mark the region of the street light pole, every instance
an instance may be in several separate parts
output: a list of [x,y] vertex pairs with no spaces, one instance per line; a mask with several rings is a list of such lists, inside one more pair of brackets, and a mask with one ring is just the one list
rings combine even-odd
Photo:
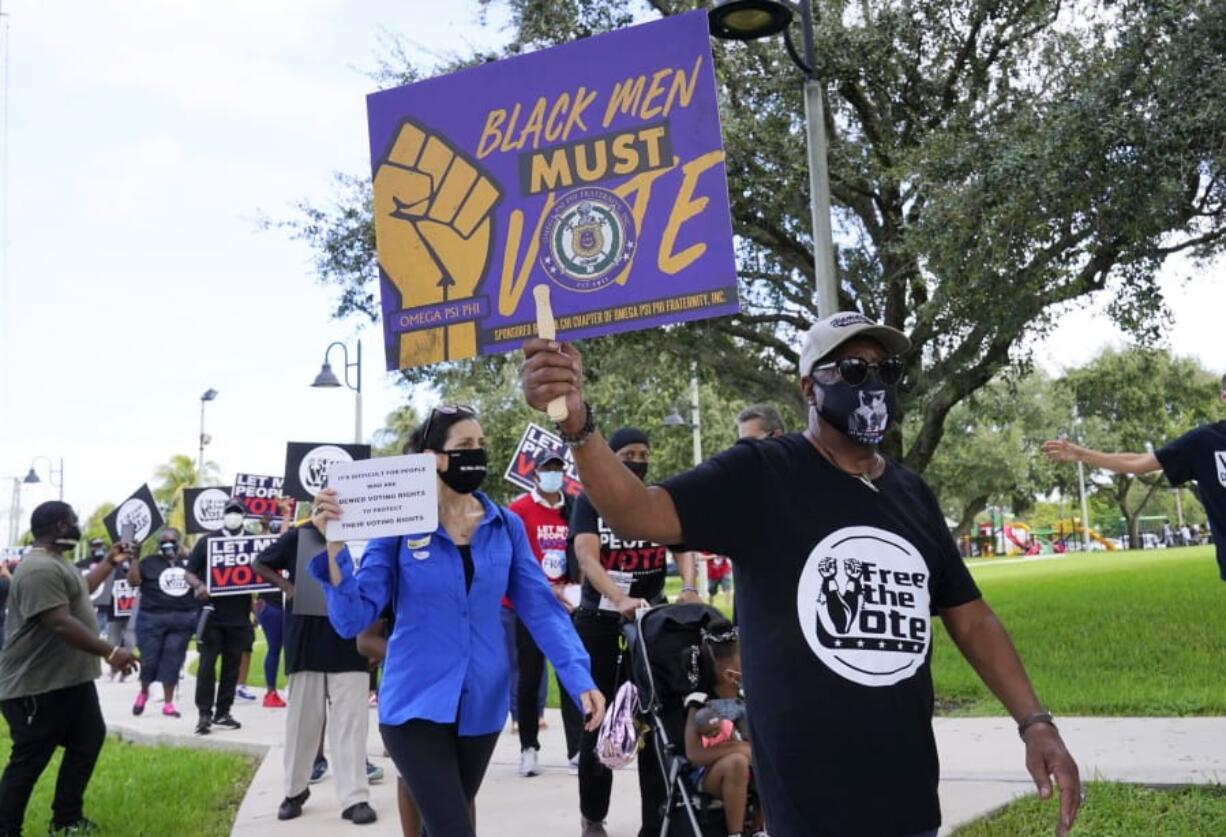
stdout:
[[37,473],[35,467],[40,460],[46,461],[48,468],[49,480],[53,486],[58,489],[58,498],[62,503],[64,494],[64,464],[63,457],[60,457],[58,471],[50,457],[39,455],[32,460],[30,468],[23,481],[28,484],[36,484],[42,482]]
[[[830,193],[822,82],[817,76],[814,24],[810,0],[721,0],[709,12],[710,29],[713,36],[720,39],[750,41],[773,36],[783,32],[789,56],[805,75],[804,91],[811,218],[814,251],[815,299],[818,317],[826,317],[839,311],[838,287],[830,211]],[[790,24],[798,13],[801,21],[803,56],[797,54],[789,33]]]
[[694,466],[702,464],[702,452],[699,383],[697,375],[696,362],[692,369],[692,376],[690,382],[691,408],[691,420]]
[[[340,346],[343,352],[344,374],[344,385],[355,391],[355,430],[354,435],[355,443],[361,444],[363,439],[362,424],[361,366],[362,362],[361,343],[359,339],[356,349],[356,360],[350,363],[347,345],[340,341],[335,341],[329,345],[325,351],[325,357],[320,371],[310,386],[320,388],[340,388],[342,384],[333,371],[329,359],[330,352],[335,346]],[[350,380],[350,369],[354,369],[354,382]]]
[[806,70],[804,87],[812,233],[814,242],[815,300],[819,317],[826,317],[838,311],[837,282],[830,211],[830,192],[822,83],[816,78],[814,36],[811,4],[806,0],[800,2]]
[[12,492],[10,508],[10,517],[8,543],[9,546],[16,546],[20,532],[20,517],[21,513],[20,500],[21,481],[16,477],[12,477]]
[[201,405],[200,420],[199,443],[197,466],[197,479],[203,481],[204,447],[210,441],[205,432],[205,403],[215,399],[218,393],[215,389],[209,388],[200,397]]

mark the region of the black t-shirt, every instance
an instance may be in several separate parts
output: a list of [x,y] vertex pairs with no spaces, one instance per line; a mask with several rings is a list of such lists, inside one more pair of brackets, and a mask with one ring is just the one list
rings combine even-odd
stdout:
[[141,583],[140,588],[140,611],[145,612],[189,611],[197,609],[198,604],[185,577],[188,561],[186,557],[167,558],[160,554],[156,553],[140,560]]
[[662,483],[675,503],[686,547],[727,555],[734,561],[745,693],[748,701],[756,775],[773,836],[784,837],[843,835],[907,835],[939,827],[938,758],[932,729],[931,614],[979,598],[979,592],[962,561],[934,495],[918,475],[890,461],[874,490],[835,468],[799,433],[773,439],[741,442],[698,467]]
[[[252,625],[251,620],[253,597],[249,594],[212,597],[208,601],[215,608],[208,621],[217,626],[241,626]],[[188,570],[200,581],[207,584],[208,564],[207,544],[210,539],[228,536],[223,532],[212,532],[204,535],[198,539],[190,555]]]
[[[652,601],[661,598],[666,578],[667,548],[645,540],[624,540],[614,533],[597,511],[585,494],[581,494],[574,503],[569,523],[569,538],[573,540],[578,534],[597,534],[600,540],[600,563],[613,580],[627,590],[629,596]],[[586,579],[582,586],[581,607],[598,610],[602,596]]]
[[1194,429],[1156,451],[1156,455],[1170,484],[1177,486],[1192,480],[1196,481],[1200,499],[1206,511],[1209,527],[1214,540],[1221,579],[1226,580],[1226,481],[1226,420]]
[[[326,616],[300,616],[293,613],[293,599],[285,601],[283,616],[284,655],[287,675],[303,671],[335,673],[356,671],[367,672],[367,660],[358,652],[355,639],[343,639],[332,627]],[[296,583],[297,558],[299,527],[293,527],[280,537],[257,557],[257,562],[272,569],[288,571],[290,583]]]

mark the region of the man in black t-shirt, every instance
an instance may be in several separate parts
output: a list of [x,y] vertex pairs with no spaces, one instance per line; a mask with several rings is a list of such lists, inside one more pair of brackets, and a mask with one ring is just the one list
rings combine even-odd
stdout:
[[[238,729],[242,726],[231,714],[237,686],[242,655],[253,647],[252,598],[251,594],[210,597],[205,581],[210,571],[208,564],[208,542],[214,538],[237,537],[244,535],[245,506],[239,500],[231,499],[224,508],[222,529],[199,537],[189,557],[187,580],[198,600],[207,603],[203,632],[198,634],[199,660],[195,698],[199,719],[195,731],[199,735],[209,734],[213,726],[229,729]],[[220,658],[220,678],[215,672]]]
[[[366,767],[366,745],[368,730],[368,661],[359,653],[355,639],[343,639],[333,628],[323,606],[323,592],[317,581],[305,573],[299,578],[299,557],[310,558],[327,547],[316,529],[309,523],[291,528],[257,557],[254,567],[257,574],[279,587],[285,595],[283,643],[288,698],[284,760],[285,797],[279,808],[278,819],[287,820],[301,816],[303,805],[310,795],[308,782],[326,721],[333,773],[343,818],[359,825],[376,822],[377,814],[370,806]],[[321,616],[296,613],[295,595],[299,586],[314,585]]]
[[1025,745],[1025,762],[1043,797],[1050,796],[1053,775],[1062,794],[1058,834],[1071,828],[1080,800],[1079,774],[1048,713],[1042,708],[1008,635],[982,598],[959,555],[935,497],[919,475],[879,455],[877,448],[897,414],[895,394],[910,344],[904,334],[849,311],[822,319],[806,334],[800,353],[801,388],[810,406],[807,431],[765,440],[744,440],[691,471],[649,488],[629,476],[594,427],[593,411],[582,399],[582,362],[574,346],[528,340],[522,378],[527,402],[541,410],[562,396],[570,414],[558,429],[572,448],[587,495],[606,521],[622,535],[727,555],[733,560],[755,778],[772,837],[935,835],[940,825],[937,752],[932,727],[931,616],[938,613],[958,648],[1013,716]]
[[[573,617],[575,628],[590,657],[592,677],[605,696],[606,705],[612,705],[618,685],[619,644],[622,619],[633,619],[638,608],[667,602],[664,593],[668,548],[644,539],[626,539],[617,534],[599,514],[585,493],[575,501],[569,524],[569,534],[583,578],[580,604]],[[611,799],[613,773],[599,762],[595,754],[597,731],[582,734],[579,755],[579,787],[582,824],[585,835],[601,835]],[[608,445],[620,462],[640,481],[646,479],[651,451],[645,433],[635,428],[622,428],[613,434]],[[641,837],[654,837],[659,831],[661,803],[665,801],[666,789],[657,769],[640,769]],[[680,601],[699,602],[693,556],[687,552],[676,555],[676,562],[684,583]],[[655,766],[654,754],[648,753],[649,764]]]
[[[1193,429],[1154,452],[1140,453],[1107,453],[1083,447],[1064,439],[1047,441],[1043,445],[1043,451],[1055,462],[1080,462],[1090,467],[1126,474],[1140,475],[1161,470],[1174,487],[1190,481],[1196,481],[1199,498],[1206,511],[1209,528],[1215,546],[1220,578],[1226,582],[1226,434],[1226,421],[1219,421]],[[1226,374],[1219,382],[1219,398],[1226,405]]]

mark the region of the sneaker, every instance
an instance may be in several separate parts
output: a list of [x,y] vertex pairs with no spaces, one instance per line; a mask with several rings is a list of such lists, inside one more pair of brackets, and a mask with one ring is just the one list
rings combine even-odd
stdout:
[[301,815],[303,805],[310,795],[309,787],[301,793],[293,797],[286,797],[280,805],[277,816],[278,820],[288,820],[296,818]]
[[172,702],[166,702],[162,708],[162,715],[166,717],[181,718],[181,713],[177,710]]
[[57,825],[53,820],[49,826],[48,834],[54,837],[58,837],[58,835],[78,835],[97,834],[101,833],[101,829],[98,824],[86,818],[83,817],[69,824]]
[[249,701],[253,701],[257,700],[257,695],[251,691],[244,685],[241,685],[237,687],[235,694],[238,698]]
[[369,783],[377,783],[383,780],[385,774],[383,768],[373,764],[369,761],[366,761],[366,775]]
[[143,712],[148,700],[148,695],[141,691],[137,696],[132,708],[132,712],[134,716],[140,716]]
[[609,837],[602,821],[593,821],[581,816],[581,826],[582,828],[581,837]]
[[211,733],[211,719],[207,716],[201,716],[195,728],[195,735],[206,735]]
[[322,757],[315,760],[309,780],[309,784],[314,784],[323,780],[327,774],[328,770],[328,764],[327,759]]
[[262,705],[266,708],[284,708],[288,705],[275,690],[267,692],[263,699]]
[[538,774],[538,753],[536,749],[530,747],[521,751],[519,770],[520,777],[530,777]]
[[576,755],[568,759],[568,772],[573,775],[577,775],[579,772],[579,756]]
[[228,713],[221,715],[215,715],[212,720],[213,725],[227,729],[234,730],[241,729],[242,725]]
[[359,802],[345,809],[342,813],[342,818],[351,821],[356,825],[369,824],[377,821],[377,815],[367,802]]
[[377,693],[372,692],[369,696],[368,701],[368,706],[371,708],[377,708],[378,704],[378,697]]

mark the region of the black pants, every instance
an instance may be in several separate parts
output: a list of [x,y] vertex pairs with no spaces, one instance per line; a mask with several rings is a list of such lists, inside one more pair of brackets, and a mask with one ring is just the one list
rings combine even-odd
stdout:
[[[242,654],[251,647],[253,639],[253,629],[251,625],[216,625],[210,620],[204,630],[203,641],[200,645],[200,655],[195,696],[195,703],[202,717],[224,716],[230,713],[234,701]],[[219,656],[221,661],[220,679],[216,679],[216,664]]]
[[414,719],[399,725],[380,725],[382,738],[421,815],[423,830],[433,837],[475,837],[476,831],[470,817],[470,807],[476,796],[497,743],[499,732],[478,736],[459,736],[457,724],[442,724]]
[[[621,620],[617,614],[582,609],[575,611],[574,622],[578,634],[590,656],[592,677],[610,709],[619,684],[619,644]],[[595,754],[598,731],[582,731],[579,766],[580,811],[588,820],[603,821],[608,814],[614,774],[599,762]],[[667,787],[658,765],[654,735],[647,734],[646,747],[639,752],[638,778],[640,787],[641,813],[640,837],[658,837],[661,823],[661,809],[667,798]]]
[[[522,620],[516,619],[517,658],[519,670],[517,698],[521,749],[540,749],[537,708],[538,690],[544,668],[544,657]],[[568,760],[578,754],[583,724],[582,711],[574,702],[563,686],[561,680],[557,678]]]
[[0,835],[20,835],[30,794],[57,747],[62,746],[65,752],[59,770],[52,807],[53,823],[58,826],[71,824],[83,818],[83,796],[105,738],[106,730],[93,681],[37,695],[0,701],[0,709],[10,729],[12,748],[9,761],[0,780]]

